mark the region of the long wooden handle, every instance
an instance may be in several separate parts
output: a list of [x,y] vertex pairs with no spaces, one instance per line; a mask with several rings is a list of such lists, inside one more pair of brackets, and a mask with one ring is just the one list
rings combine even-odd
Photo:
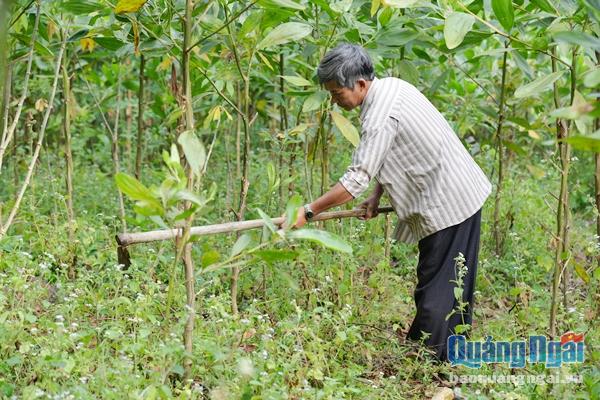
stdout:
[[[145,232],[133,233],[123,233],[116,235],[116,240],[120,247],[128,246],[134,244],[145,243],[173,239],[181,235],[182,229],[168,229]],[[266,223],[261,218],[255,220],[251,220],[210,225],[194,227],[191,228],[190,234],[195,236],[234,232],[263,227]],[[361,209],[327,212],[319,214],[312,219],[312,221],[320,221],[334,219],[363,216],[367,210]],[[284,217],[280,217],[271,219],[272,223],[277,226],[281,225],[284,221]],[[378,213],[388,213],[394,210],[390,206],[378,208]]]

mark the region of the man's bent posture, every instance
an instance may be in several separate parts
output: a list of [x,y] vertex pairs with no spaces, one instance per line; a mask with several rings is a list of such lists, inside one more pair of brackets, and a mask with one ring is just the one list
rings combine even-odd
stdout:
[[[361,106],[361,140],[353,156],[352,163],[336,185],[301,211],[295,226],[300,227],[310,218],[332,207],[343,204],[359,196],[367,189],[372,178],[377,181],[374,191],[360,206],[366,209],[366,219],[374,217],[382,194],[386,192],[399,219],[395,234],[396,239],[407,242],[418,241],[419,257],[417,269],[418,283],[414,294],[417,312],[408,334],[408,339],[421,340],[434,349],[439,360],[446,360],[446,341],[458,324],[470,324],[480,236],[481,207],[491,191],[491,184],[467,151],[440,112],[411,84],[393,77],[377,79],[369,56],[361,46],[344,44],[326,53],[318,68],[318,78],[332,96],[332,102],[347,110]],[[469,305],[461,312],[456,312],[446,319],[451,312],[460,308],[454,294],[456,276],[455,259],[459,253],[463,253],[468,270],[463,278],[463,301]]]

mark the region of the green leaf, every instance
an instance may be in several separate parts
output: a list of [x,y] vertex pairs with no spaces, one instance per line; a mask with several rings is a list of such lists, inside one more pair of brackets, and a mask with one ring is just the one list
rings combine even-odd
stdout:
[[516,90],[514,94],[515,98],[523,98],[538,94],[549,88],[550,86],[562,76],[563,72],[558,71],[539,78],[530,83],[520,87]]
[[258,44],[257,49],[263,49],[265,48],[283,44],[293,41],[297,41],[309,35],[312,31],[312,27],[308,24],[296,22],[289,22],[277,26]]
[[537,166],[531,165],[526,165],[526,167],[531,174],[533,176],[537,179],[540,179],[544,177],[546,173],[545,170]]
[[314,111],[320,108],[323,102],[326,100],[327,96],[326,92],[322,91],[317,91],[306,98],[306,99],[302,107],[302,112],[304,113]]
[[101,46],[109,50],[114,51],[118,50],[119,49],[126,44],[113,37],[97,37],[97,36],[93,38],[95,42],[96,42]]
[[549,13],[556,13],[556,11],[548,0],[531,0],[531,3],[535,5],[540,9]]
[[299,195],[295,194],[288,201],[286,206],[285,221],[285,226],[289,229],[297,220],[297,214],[299,209],[302,205],[302,199]]
[[355,147],[357,147],[360,141],[358,130],[352,125],[352,123],[341,114],[332,110],[330,114],[334,123],[339,130],[346,139]]
[[570,144],[574,149],[592,151],[596,153],[600,153],[600,131],[596,131],[596,132],[590,135],[582,135],[572,136],[566,139],[566,142]]
[[276,10],[280,8],[287,8],[297,10],[304,10],[305,6],[290,0],[261,0],[257,3],[265,8],[270,9],[274,9]]
[[239,237],[232,248],[231,253],[231,257],[233,257],[239,254],[245,249],[248,247],[251,241],[251,238],[249,234],[243,234],[243,235]]
[[115,176],[115,181],[117,186],[120,190],[129,197],[134,200],[156,201],[151,191],[134,177],[124,173],[117,173]]
[[298,256],[298,252],[290,250],[261,250],[253,253],[268,263],[272,263],[280,261],[290,261],[296,259]]
[[473,16],[460,12],[452,12],[446,19],[444,27],[444,36],[447,48],[449,49],[453,49],[459,46],[462,42],[466,34],[470,31],[475,20]]
[[346,12],[350,9],[353,0],[339,0],[341,1],[334,2],[330,4],[330,6],[331,10],[339,14],[341,14]]
[[334,250],[351,254],[352,252],[352,247],[345,241],[336,235],[332,233],[325,231],[313,229],[297,229],[299,230],[294,230],[287,233],[287,237],[291,239],[311,240],[320,244],[323,246]]
[[398,47],[403,46],[410,42],[414,40],[421,35],[421,32],[417,31],[413,29],[406,28],[400,25],[392,25],[380,30],[377,34],[376,42],[380,45],[391,47]]
[[593,88],[600,86],[600,67],[591,70],[585,74],[583,78],[583,82],[586,87]]
[[600,39],[586,33],[581,32],[565,31],[561,31],[553,34],[555,41],[563,42],[574,45],[579,45],[585,48],[594,50],[600,52]]
[[208,201],[207,199],[202,196],[200,196],[186,189],[181,189],[176,192],[175,197],[176,199],[189,201],[199,206],[200,207],[204,207]]
[[411,61],[405,59],[397,61],[396,67],[398,68],[400,78],[409,82],[415,85],[419,83],[419,73],[417,69]]
[[494,13],[503,27],[508,31],[510,31],[514,24],[514,8],[511,0],[492,0],[492,6]]
[[202,268],[204,268],[219,261],[220,259],[220,255],[216,250],[212,249],[208,251],[207,251],[202,254],[201,261]]
[[284,80],[293,85],[298,86],[311,86],[314,84],[313,83],[304,78],[303,78],[299,76],[281,76]]
[[265,226],[274,234],[277,230],[276,226],[273,223],[270,217],[263,211],[259,208],[255,208],[261,218],[265,223]]
[[103,7],[99,4],[95,2],[91,1],[71,0],[66,0],[68,1],[59,2],[60,7],[66,11],[70,12],[76,15],[86,15],[102,10]]
[[199,174],[206,160],[206,153],[205,148],[201,141],[196,136],[193,131],[186,131],[179,134],[178,143],[182,146],[186,160],[195,174]]

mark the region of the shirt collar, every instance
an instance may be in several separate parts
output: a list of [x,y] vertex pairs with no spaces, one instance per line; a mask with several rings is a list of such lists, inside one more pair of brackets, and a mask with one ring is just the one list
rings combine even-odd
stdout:
[[361,105],[361,108],[360,119],[363,120],[367,113],[373,101],[379,80],[377,77],[374,77],[365,96]]

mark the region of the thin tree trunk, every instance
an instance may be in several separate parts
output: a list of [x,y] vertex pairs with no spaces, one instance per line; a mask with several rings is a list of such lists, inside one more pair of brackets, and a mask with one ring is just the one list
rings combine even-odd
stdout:
[[[111,135],[111,152],[113,163],[113,172],[115,176],[120,172],[119,141],[119,131],[121,104],[121,72],[119,71],[117,87],[117,93],[115,115],[115,119]],[[121,228],[125,233],[127,230],[127,226],[125,216],[125,209],[123,195],[121,191],[118,191],[119,215],[121,222]]]
[[[561,171],[560,190],[558,198],[557,213],[557,244],[555,256],[555,264],[552,291],[550,319],[550,336],[555,338],[556,332],[556,320],[558,309],[558,300],[560,285],[567,263],[563,256],[568,250],[569,238],[568,240],[569,227],[568,186],[568,176],[570,164],[570,145],[565,141],[568,137],[568,125],[563,119],[557,119],[556,123],[557,129],[557,135],[561,166]],[[558,85],[555,81],[554,86],[554,101],[556,109],[560,107],[558,89]],[[574,96],[575,82],[571,81],[571,100]],[[552,71],[556,72],[557,68],[554,56],[552,59]],[[571,79],[575,78],[574,65],[571,65]],[[555,48],[552,53],[555,54]]]
[[[562,237],[563,243],[563,253],[566,252],[570,255],[570,235],[571,219],[570,200],[568,185],[568,177],[570,168],[571,154],[571,145],[565,141],[563,148],[563,154],[561,154],[561,166],[565,176],[565,185],[562,202],[563,208],[563,214],[564,220]],[[575,96],[577,77],[577,47],[574,47],[572,53],[572,59],[570,71],[570,105],[573,105]],[[563,275],[562,287],[563,297],[563,305],[566,311],[568,307],[568,286],[570,282],[570,270],[568,267],[568,260],[564,260],[562,269]],[[568,139],[570,127],[570,120],[567,124],[567,128],[564,139]]]
[[35,149],[32,156],[27,173],[16,200],[6,221],[0,229],[0,238],[4,237],[13,222],[21,202],[29,184],[35,168],[43,142],[45,132],[50,115],[53,108],[53,104],[57,89],[63,55],[66,45],[66,34],[64,36],[57,59],[54,73],[54,77],[51,92],[48,103],[48,107],[45,112],[42,124],[38,133],[38,138]]
[[144,89],[145,79],[144,72],[145,66],[145,58],[143,53],[140,58],[139,77],[138,100],[137,132],[136,154],[135,173],[136,178],[140,180],[142,169],[142,160],[144,128],[144,101],[145,87]]
[[133,94],[131,90],[127,90],[126,93],[127,102],[125,114],[126,120],[125,143],[124,155],[123,158],[127,160],[125,168],[128,172],[132,170],[132,147],[131,134],[133,123],[133,108],[131,102],[132,102]]
[[289,127],[287,109],[285,99],[285,82],[283,77],[285,74],[285,60],[282,52],[280,49],[279,60],[279,70],[280,76],[279,83],[279,87],[281,98],[281,102],[279,106],[280,112],[280,133],[282,134],[280,142],[279,161],[279,176],[280,180],[279,191],[279,208],[280,210],[285,199],[283,189],[284,175],[283,170],[285,142],[285,133]]
[[[596,216],[596,235],[598,238],[598,243],[600,246],[600,154],[598,152],[593,156],[596,163],[596,172],[594,176],[594,188],[596,200],[596,212],[598,213]],[[600,128],[600,118],[596,118],[594,132],[597,132]],[[600,51],[596,51],[596,65],[600,67]],[[600,266],[600,255],[598,255],[598,266]]]
[[321,162],[321,196],[328,190],[329,184],[329,165],[328,154],[329,140],[331,128],[331,124],[329,122],[326,129],[322,129],[322,139],[321,143],[322,147]]
[[66,201],[68,228],[69,246],[71,257],[68,274],[72,280],[75,276],[75,242],[75,218],[73,206],[73,185],[72,180],[73,170],[73,166],[71,146],[71,123],[70,119],[71,109],[71,96],[70,79],[68,73],[68,67],[67,52],[65,51],[62,69],[63,93],[63,126],[64,146],[65,168]]
[[[242,120],[242,125],[244,133],[244,144],[241,163],[242,163],[242,174],[240,184],[241,184],[239,202],[239,206],[237,214],[238,221],[242,221],[244,217],[249,184],[250,152],[250,137],[249,114],[250,97],[249,94],[249,76],[254,55],[254,48],[250,53],[246,73],[242,69],[235,42],[232,34],[230,25],[227,25],[227,31],[235,61],[238,71],[243,83],[243,98],[240,99],[240,91],[238,85],[238,100],[237,111]],[[231,288],[232,314],[238,315],[237,292],[238,294],[239,267],[232,268]],[[238,150],[240,147],[239,129],[238,131],[238,139],[236,145]],[[226,19],[228,11],[227,6],[225,7]],[[240,101],[243,106],[243,111],[241,112]]]
[[12,64],[7,62],[4,75],[3,95],[2,100],[2,133],[8,132],[9,116],[10,106],[10,102],[12,87]]
[[25,75],[23,83],[23,91],[10,126],[8,130],[3,129],[2,137],[0,143],[0,173],[1,173],[4,155],[7,148],[12,139],[16,129],[24,103],[28,93],[28,85],[30,76],[33,57],[36,43],[39,24],[41,6],[41,2],[38,2],[37,5],[35,21],[32,33],[31,46],[28,56],[28,58]]
[[[185,379],[189,381],[192,377],[193,334],[195,319],[195,290],[194,285],[195,277],[191,243],[189,243],[189,234],[191,227],[193,216],[189,216],[185,222],[185,232],[183,240],[184,251],[183,256],[185,271],[186,305],[188,314],[184,330],[184,344],[186,355],[184,359],[184,365]],[[186,6],[184,24],[184,38],[182,60],[183,99],[185,107],[185,130],[194,132],[195,127],[193,108],[193,101],[190,73],[190,49],[193,21],[193,0],[186,0]],[[187,186],[188,190],[194,190],[194,173],[188,164],[186,171],[188,177]],[[186,208],[191,207],[191,204],[187,203]]]
[[496,135],[498,146],[498,179],[495,197],[494,214],[494,231],[495,252],[496,256],[501,256],[503,250],[504,232],[501,226],[502,223],[500,215],[501,211],[501,204],[504,181],[504,147],[502,141],[503,138],[502,133],[503,124],[505,117],[505,107],[506,77],[507,69],[507,56],[510,43],[508,41],[505,46],[505,51],[503,55],[502,76],[501,80],[500,97]]

